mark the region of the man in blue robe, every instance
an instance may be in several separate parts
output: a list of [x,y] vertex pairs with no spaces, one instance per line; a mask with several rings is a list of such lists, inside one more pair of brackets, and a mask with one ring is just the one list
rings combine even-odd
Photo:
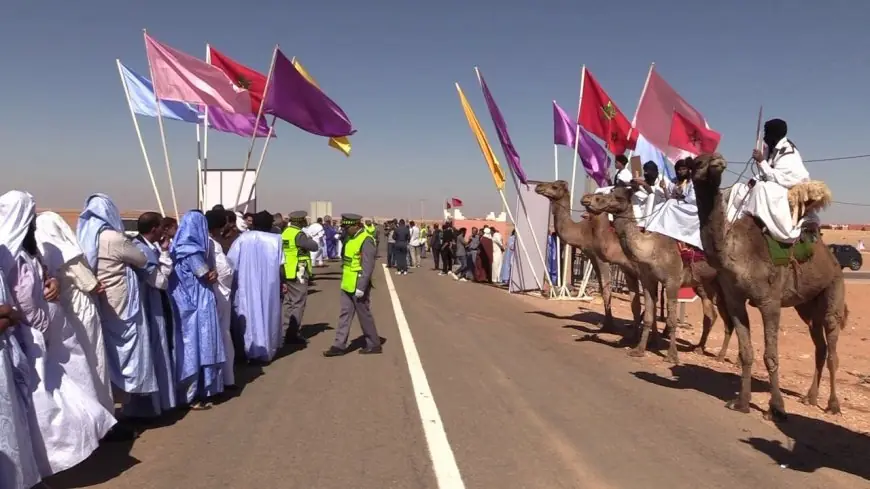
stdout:
[[148,262],[144,268],[137,268],[136,272],[140,282],[144,310],[148,320],[151,347],[158,384],[158,392],[146,398],[138,398],[137,402],[131,404],[125,412],[132,416],[141,417],[157,416],[176,407],[176,391],[174,361],[171,348],[172,342],[172,313],[171,302],[166,291],[172,270],[172,263],[168,253],[159,243],[168,243],[164,238],[164,229],[161,215],[154,212],[146,212],[139,217],[137,225],[138,234],[133,243],[148,257]]
[[243,333],[246,355],[249,361],[271,362],[282,342],[281,305],[281,278],[283,271],[284,258],[281,235],[271,233],[271,217],[266,213],[258,213],[253,218],[253,229],[241,234],[233,243],[227,255],[227,259],[234,272],[235,293],[233,303],[236,313],[236,320]]
[[211,407],[210,399],[223,391],[223,376],[222,369],[226,359],[223,340],[219,322],[216,301],[212,287],[218,278],[211,249],[206,218],[199,210],[191,210],[183,216],[170,247],[170,253],[173,263],[173,271],[169,283],[169,291],[174,303],[174,339],[176,363],[176,377],[179,395],[195,409],[206,409]]
[[331,217],[327,216],[324,220],[324,226],[326,245],[326,255],[328,260],[334,260],[338,258],[338,246],[337,230],[333,225]]

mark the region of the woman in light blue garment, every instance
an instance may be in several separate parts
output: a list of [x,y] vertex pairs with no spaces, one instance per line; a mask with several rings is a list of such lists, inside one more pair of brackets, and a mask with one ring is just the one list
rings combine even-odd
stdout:
[[516,249],[516,231],[512,230],[505,250],[505,254],[502,262],[501,279],[503,284],[509,284],[512,257]]

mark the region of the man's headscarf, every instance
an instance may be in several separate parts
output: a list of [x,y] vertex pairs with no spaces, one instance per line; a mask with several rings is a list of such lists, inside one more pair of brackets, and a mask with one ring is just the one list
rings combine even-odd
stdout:
[[236,225],[237,229],[241,232],[244,232],[248,230],[247,224],[245,219],[242,213],[238,211],[235,212],[236,220]]
[[170,254],[174,260],[179,260],[201,252],[206,257],[209,249],[209,238],[207,221],[205,215],[198,211],[192,210],[183,215],[176,234],[170,248]]
[[96,271],[99,242],[99,236],[102,231],[109,229],[124,233],[124,227],[119,211],[111,199],[105,194],[98,193],[92,195],[86,200],[84,208],[79,217],[76,234],[87,261],[92,270]]
[[36,218],[36,227],[35,236],[38,249],[44,263],[50,275],[56,275],[57,271],[65,264],[82,255],[83,252],[73,231],[60,215],[53,212],[47,211],[39,214]]
[[0,265],[5,273],[10,273],[15,265],[16,258],[22,249],[31,224],[35,218],[35,202],[32,195],[26,192],[12,190],[0,196]]
[[777,143],[787,135],[787,123],[781,119],[771,119],[764,124],[764,141],[768,148],[772,152]]
[[648,185],[653,185],[658,177],[659,175],[659,169],[655,162],[649,161],[643,165],[644,179]]
[[252,219],[252,223],[254,230],[258,231],[267,232],[271,231],[274,223],[274,218],[269,212],[264,210],[255,214]]

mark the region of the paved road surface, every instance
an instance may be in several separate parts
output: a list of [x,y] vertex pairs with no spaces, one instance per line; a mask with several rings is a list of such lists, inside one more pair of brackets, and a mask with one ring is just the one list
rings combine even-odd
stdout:
[[844,273],[846,280],[857,281],[866,281],[870,280],[870,272],[866,271],[858,271],[844,270]]
[[[586,325],[572,318],[549,317],[499,289],[470,283],[458,283],[423,269],[391,280],[405,314],[395,314],[385,275],[378,269],[373,304],[381,336],[386,338],[384,355],[323,359],[319,352],[330,345],[337,314],[338,266],[332,265],[318,280],[305,317],[311,347],[282,357],[263,369],[247,368],[243,394],[205,412],[191,412],[173,424],[148,430],[133,446],[106,445],[84,464],[49,481],[52,488],[92,487],[126,489],[286,488],[419,489],[439,488],[435,472],[445,481],[440,488],[570,489],[583,488],[853,488],[870,486],[870,440],[826,422],[795,416],[779,428],[754,416],[725,410],[723,401],[737,391],[736,379],[699,367],[678,367],[674,380],[656,358],[639,360],[627,357],[623,349],[577,338]],[[417,352],[432,395],[414,366],[415,390],[405,351]],[[417,347],[399,337],[403,317]],[[759,384],[753,401],[766,406],[767,396]],[[424,433],[416,394],[420,395],[428,430]],[[454,468],[460,472],[463,483],[448,483]],[[839,458],[845,449],[854,452],[850,458]]]

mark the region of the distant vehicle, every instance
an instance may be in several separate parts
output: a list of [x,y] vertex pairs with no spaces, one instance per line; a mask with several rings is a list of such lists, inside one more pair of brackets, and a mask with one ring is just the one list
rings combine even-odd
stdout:
[[849,268],[854,271],[857,271],[861,269],[863,264],[863,256],[854,246],[846,244],[830,244],[829,248],[842,268]]
[[138,219],[122,218],[122,222],[124,227],[124,234],[129,237],[133,238],[138,236]]

